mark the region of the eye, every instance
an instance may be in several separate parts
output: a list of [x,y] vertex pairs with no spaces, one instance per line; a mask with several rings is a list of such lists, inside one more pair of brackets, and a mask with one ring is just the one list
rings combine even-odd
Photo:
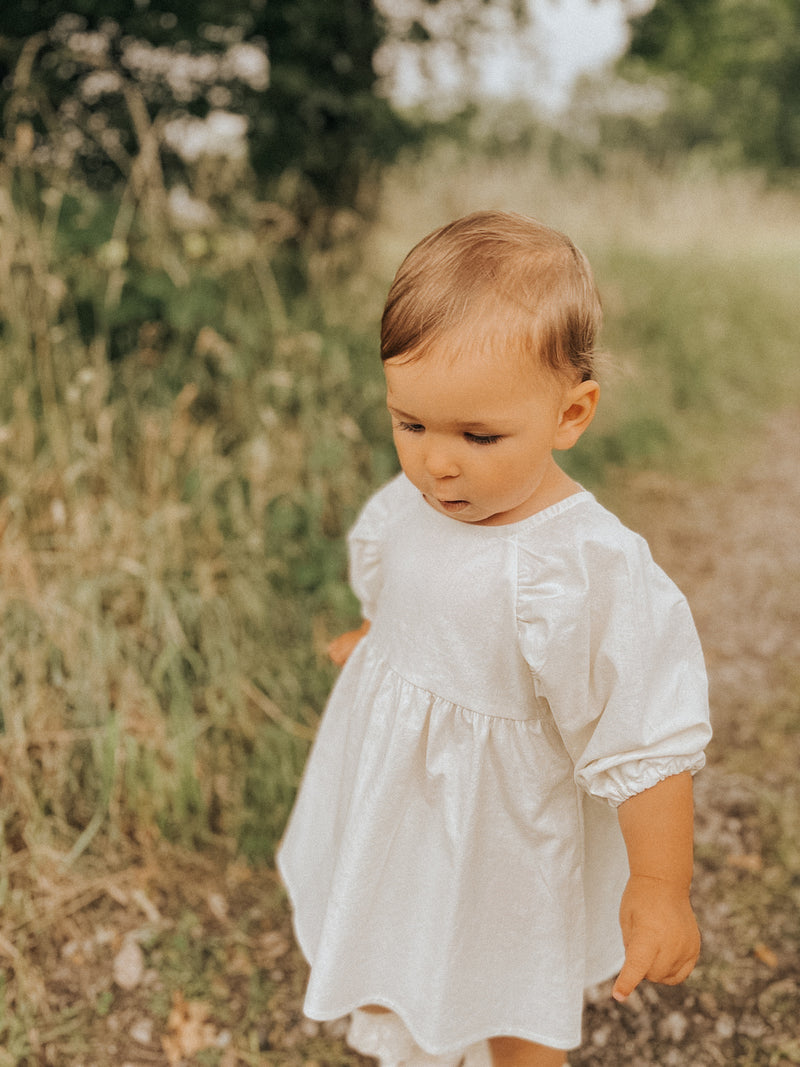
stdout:
[[421,424],[416,424],[399,420],[395,423],[397,429],[413,433],[420,433],[424,431],[425,427]]
[[470,433],[465,433],[465,438],[469,441],[481,445],[489,445],[497,442],[501,439],[501,435],[497,434],[491,435],[485,435]]

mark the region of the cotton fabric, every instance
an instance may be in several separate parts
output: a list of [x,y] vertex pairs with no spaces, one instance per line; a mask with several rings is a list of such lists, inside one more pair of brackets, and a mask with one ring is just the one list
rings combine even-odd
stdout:
[[706,670],[686,599],[653,561],[646,544],[584,490],[520,522],[497,527],[462,523],[435,511],[401,473],[368,502],[350,535],[351,583],[372,626],[346,663],[331,694],[277,860],[293,904],[297,937],[312,969],[304,1009],[312,1019],[331,1019],[371,1002],[396,1011],[420,1047],[431,1054],[451,1053],[491,1036],[515,1036],[565,1050],[579,1045],[584,988],[618,971],[624,957],[617,912],[629,869],[614,806],[672,774],[700,769],[709,735]]

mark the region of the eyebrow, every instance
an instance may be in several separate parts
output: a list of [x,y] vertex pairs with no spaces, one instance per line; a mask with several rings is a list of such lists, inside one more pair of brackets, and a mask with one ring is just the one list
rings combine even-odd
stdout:
[[[457,424],[458,428],[464,432],[470,432],[490,434],[502,433],[502,424],[496,424],[479,421],[469,421]],[[402,420],[414,424],[422,425],[424,423],[417,417],[387,404],[389,413]]]

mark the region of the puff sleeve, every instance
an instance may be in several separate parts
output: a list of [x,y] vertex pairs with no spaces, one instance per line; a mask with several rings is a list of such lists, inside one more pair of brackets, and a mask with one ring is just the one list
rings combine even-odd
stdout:
[[704,749],[710,737],[706,673],[700,645],[688,605],[683,595],[652,559],[645,541],[621,525],[611,535],[583,541],[573,549],[549,559],[523,552],[519,559],[517,625],[521,650],[531,671],[537,699],[548,708],[572,761],[576,783],[588,793],[615,806],[664,779],[687,770],[693,773],[705,765]]
[[391,499],[395,492],[397,479],[393,479],[368,500],[348,535],[349,579],[352,590],[360,602],[363,618],[372,621],[382,585],[381,557],[389,518],[392,511]]

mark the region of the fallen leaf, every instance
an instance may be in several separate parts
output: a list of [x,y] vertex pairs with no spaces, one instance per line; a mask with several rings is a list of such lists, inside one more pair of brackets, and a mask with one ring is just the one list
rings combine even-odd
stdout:
[[748,853],[746,854],[732,854],[727,857],[727,865],[732,868],[755,873],[760,872],[763,868],[763,863],[761,855],[757,853]]
[[776,953],[766,945],[762,943],[758,943],[754,947],[753,951],[756,958],[767,966],[773,969],[777,967],[779,962]]
[[167,1023],[169,1033],[162,1038],[162,1046],[171,1067],[175,1067],[183,1059],[206,1049],[217,1047],[218,1034],[215,1028],[208,1020],[211,1008],[203,1001],[187,1001],[179,991],[173,995],[173,1005]]

